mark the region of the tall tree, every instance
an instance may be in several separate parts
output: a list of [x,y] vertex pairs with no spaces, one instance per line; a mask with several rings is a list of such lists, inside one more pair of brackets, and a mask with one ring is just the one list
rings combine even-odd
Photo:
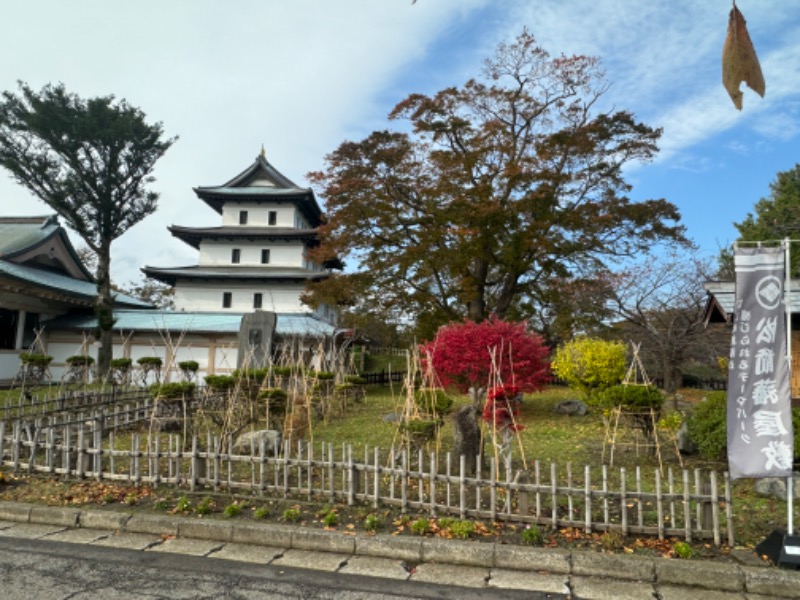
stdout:
[[623,321],[618,325],[618,331],[624,338],[641,344],[641,356],[656,364],[663,379],[663,388],[671,394],[681,385],[683,369],[693,362],[703,362],[707,365],[716,364],[717,357],[727,355],[730,339],[727,330],[720,336],[717,332],[707,330],[705,323],[705,307],[708,298],[702,283],[708,280],[714,262],[702,258],[692,252],[674,251],[658,257],[651,257],[618,275],[609,306]]
[[[778,173],[775,179],[770,185],[770,193],[768,197],[762,198],[755,204],[754,213],[748,213],[743,221],[734,224],[740,234],[736,242],[761,242],[774,243],[789,237],[796,238],[800,225],[800,164],[796,164],[792,169]],[[733,258],[733,248],[725,248],[720,252],[718,276],[723,279],[734,279]],[[800,271],[800,252],[798,248],[792,247],[792,274],[797,275]]]
[[116,102],[113,96],[84,99],[66,91],[63,84],[46,86],[38,93],[20,81],[18,95],[8,91],[4,92],[0,104],[0,164],[10,172],[13,178],[62,216],[70,227],[79,234],[98,258],[96,273],[98,295],[95,308],[98,320],[98,338],[100,342],[98,369],[101,376],[107,373],[112,354],[113,298],[110,275],[111,243],[131,227],[155,211],[159,195],[146,187],[155,180],[151,174],[156,162],[178,138],[162,139],[162,123],[148,124],[142,111],[123,100]]
[[[360,142],[344,142],[326,158],[325,170],[308,175],[325,198],[330,220],[324,228],[320,255],[350,253],[358,262],[361,281],[367,278],[376,300],[419,318],[443,322],[468,318],[477,322],[492,314],[509,317],[527,303],[527,314],[561,281],[604,268],[608,261],[642,252],[658,239],[684,239],[678,208],[662,199],[633,203],[626,195],[630,188],[621,174],[625,164],[652,158],[661,132],[636,121],[628,111],[602,112],[597,107],[608,86],[594,57],[551,57],[526,30],[510,44],[501,44],[486,65],[482,77],[428,96],[413,93],[394,108],[389,118],[401,122],[400,131],[376,131]],[[317,294],[351,289],[347,273],[318,287]]]

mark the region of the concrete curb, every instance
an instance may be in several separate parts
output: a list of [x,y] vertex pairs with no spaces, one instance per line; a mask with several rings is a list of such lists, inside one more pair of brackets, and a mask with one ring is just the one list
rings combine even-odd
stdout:
[[446,564],[570,576],[578,579],[601,578],[611,581],[648,583],[676,589],[689,588],[787,598],[795,597],[800,586],[800,571],[703,561],[695,561],[506,545],[494,542],[468,541],[349,533],[267,523],[246,523],[189,517],[144,514],[119,511],[42,506],[0,501],[0,520],[15,522],[171,536],[178,538],[236,543],[360,556],[388,558],[417,563]]

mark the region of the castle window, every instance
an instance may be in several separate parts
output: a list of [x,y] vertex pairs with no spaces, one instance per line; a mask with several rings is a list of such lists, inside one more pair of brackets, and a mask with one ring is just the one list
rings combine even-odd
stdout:
[[270,260],[270,250],[268,249],[262,249],[261,252],[261,264],[269,264]]
[[246,225],[248,221],[248,211],[244,210],[240,210],[242,211],[239,211],[239,224],[242,225]]
[[223,308],[231,308],[232,302],[232,293],[230,292],[225,292],[223,293],[223,297],[222,304]]
[[241,250],[237,248],[233,248],[235,249],[232,249],[231,257],[231,261],[234,265],[240,263],[241,257]]
[[261,309],[262,307],[262,302],[263,298],[262,293],[254,293],[253,302],[253,308],[256,309]]
[[268,211],[268,225],[273,226],[277,224],[277,211]]

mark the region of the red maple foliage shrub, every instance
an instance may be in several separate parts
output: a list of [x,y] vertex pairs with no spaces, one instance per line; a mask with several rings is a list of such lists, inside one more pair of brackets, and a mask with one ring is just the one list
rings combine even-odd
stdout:
[[513,385],[500,385],[489,390],[482,414],[483,421],[492,426],[494,430],[506,430],[514,432],[521,431],[525,427],[518,422],[520,412],[519,407],[521,403],[521,393],[518,387]]
[[497,378],[505,384],[516,386],[521,392],[532,392],[540,389],[548,382],[550,375],[548,356],[549,352],[541,337],[528,331],[525,322],[507,322],[493,316],[480,323],[467,320],[460,323],[452,323],[440,328],[434,340],[421,345],[420,352],[424,361],[430,361],[434,371],[444,387],[454,387],[464,393],[471,387],[488,387],[495,383]]

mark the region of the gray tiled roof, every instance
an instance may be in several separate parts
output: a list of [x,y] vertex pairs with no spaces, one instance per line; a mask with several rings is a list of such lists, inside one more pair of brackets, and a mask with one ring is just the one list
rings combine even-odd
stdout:
[[[243,313],[218,312],[214,313],[159,310],[114,310],[114,329],[118,331],[164,331],[196,333],[238,334]],[[275,332],[280,335],[308,335],[313,336],[332,335],[337,329],[310,313],[278,313]],[[46,329],[59,330],[84,330],[93,329],[97,326],[96,317],[92,314],[87,313],[78,315],[64,315],[43,323]]]
[[[66,275],[11,262],[0,260],[0,274],[21,281],[83,299],[92,300],[97,296],[97,285],[93,282],[80,280]],[[117,305],[123,305],[145,309],[152,308],[151,304],[124,294],[115,293],[115,301]]]
[[8,256],[29,248],[44,241],[58,232],[60,227],[57,218],[52,216],[28,217],[10,217],[0,218],[0,256]]
[[[735,282],[731,281],[708,281],[704,283],[704,287],[709,294],[709,304],[706,309],[707,314],[711,311],[716,311],[725,321],[731,318],[735,311]],[[792,313],[800,313],[800,280],[792,280],[789,296],[790,304]]]
[[193,265],[194,266],[168,267],[156,267],[146,266],[141,269],[147,276],[172,285],[182,279],[204,279],[213,280],[240,281],[272,283],[279,281],[286,281],[299,282],[329,278],[331,273],[324,271],[311,271],[304,269],[296,269],[277,267],[209,267]]

